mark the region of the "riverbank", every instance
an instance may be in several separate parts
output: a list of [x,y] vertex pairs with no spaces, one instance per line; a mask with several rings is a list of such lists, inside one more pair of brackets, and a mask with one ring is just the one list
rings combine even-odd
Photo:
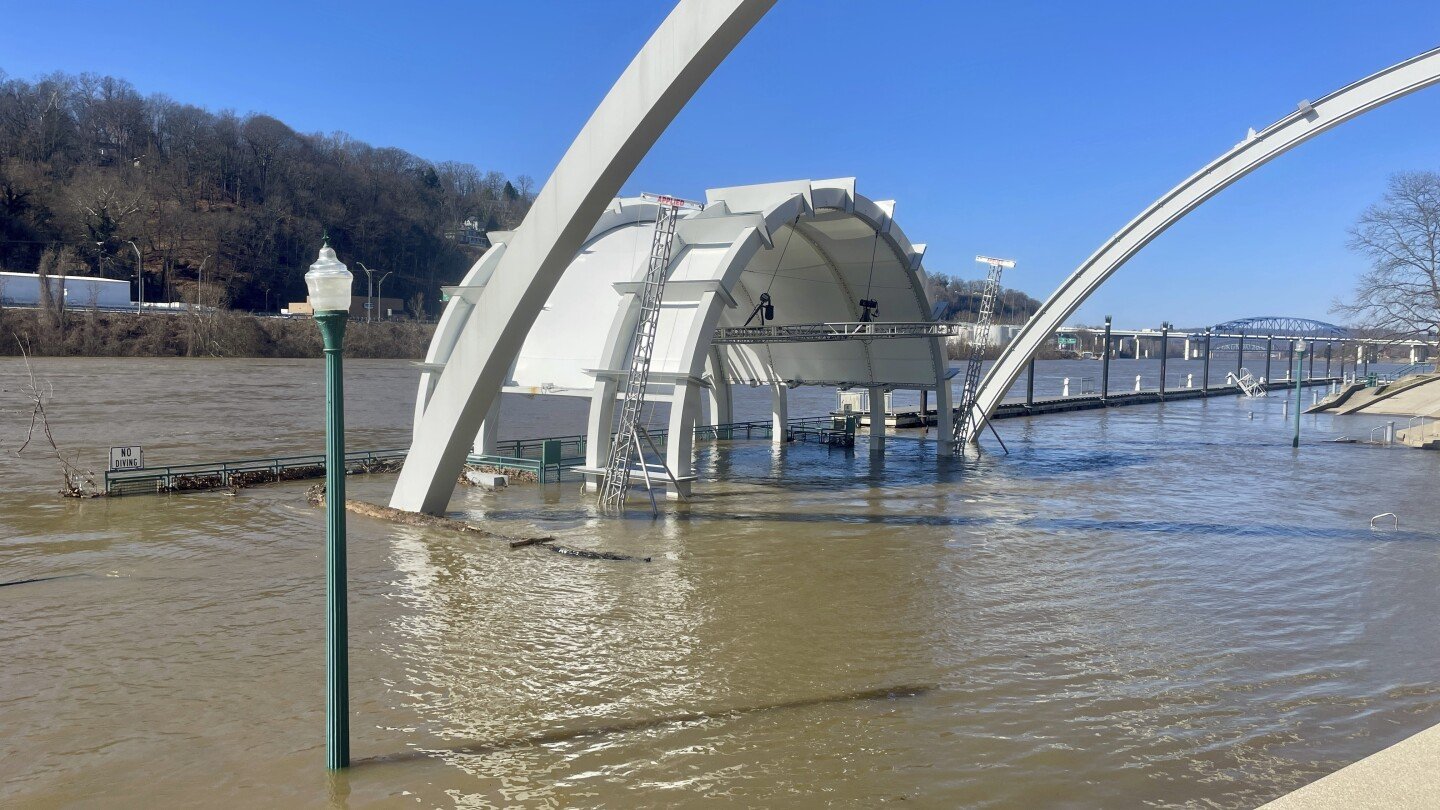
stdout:
[[[314,358],[322,353],[319,331],[309,317],[264,317],[236,311],[157,313],[107,312],[92,310],[71,310],[59,315],[38,309],[11,308],[0,309],[0,356],[18,356],[22,349],[36,357],[221,357],[244,358]],[[348,357],[379,359],[422,359],[435,325],[416,321],[378,321],[369,323],[352,320],[347,327],[345,351]]]

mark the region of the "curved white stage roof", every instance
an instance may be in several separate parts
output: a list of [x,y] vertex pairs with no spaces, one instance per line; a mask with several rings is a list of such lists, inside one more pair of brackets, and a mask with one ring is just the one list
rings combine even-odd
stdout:
[[[775,324],[860,321],[860,299],[879,301],[878,321],[929,321],[921,265],[924,247],[913,245],[892,220],[893,202],[873,202],[854,192],[854,178],[792,182],[709,190],[705,210],[681,212],[652,364],[655,399],[664,399],[667,380],[690,373],[696,350],[709,349],[708,335],[693,335],[705,317],[704,300],[710,292],[720,305],[716,326],[743,326],[766,291],[775,305]],[[607,363],[613,341],[629,339],[627,318],[633,297],[627,285],[644,278],[658,205],[640,198],[615,199],[559,282],[525,340],[505,391],[592,396],[597,370],[620,371]],[[919,340],[848,341],[718,346],[726,383],[846,384],[864,387],[927,388],[935,386],[935,341]],[[734,255],[735,242],[746,228],[760,228],[770,245],[742,261]],[[777,222],[767,215],[788,203],[798,212]]]

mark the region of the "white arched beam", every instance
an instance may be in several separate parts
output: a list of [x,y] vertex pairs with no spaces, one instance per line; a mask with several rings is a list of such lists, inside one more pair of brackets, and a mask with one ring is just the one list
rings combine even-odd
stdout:
[[1337,91],[1312,104],[1302,101],[1297,110],[1259,133],[1251,132],[1246,139],[1167,193],[1107,241],[1069,277],[1028,322],[983,379],[975,406],[982,420],[988,419],[1039,348],[1078,307],[1134,254],[1199,205],[1271,159],[1328,130],[1388,102],[1440,82],[1440,49],[1435,49],[1398,64]]
[[[736,290],[742,272],[769,241],[768,234],[777,232],[782,225],[791,224],[808,208],[804,198],[797,194],[763,212],[764,230],[754,226],[742,227],[718,265],[723,269],[719,277],[721,289]],[[677,383],[671,406],[666,453],[667,466],[675,475],[688,478],[693,472],[693,435],[700,416],[700,391],[695,385],[683,382]],[[684,355],[688,362],[687,372],[691,380],[701,378],[710,357],[720,358],[712,349],[712,337],[725,306],[714,292],[705,295],[685,337]],[[711,387],[725,386],[724,397],[728,407],[729,397],[728,384],[723,375],[723,363],[717,362],[714,369],[721,374],[711,379]],[[772,367],[769,379],[777,377]]]
[[498,317],[466,318],[464,334],[435,383],[391,500],[392,507],[409,511],[444,512],[472,442],[536,316],[601,214],[663,131],[728,53],[772,6],[776,0],[681,0],[629,65],[579,133],[540,192],[521,227],[516,232],[482,296],[483,310]]
[[[912,245],[897,226],[892,227],[891,212],[850,189],[814,185],[808,195],[796,193],[762,211],[763,227],[742,227],[733,238],[725,256],[718,262],[720,287],[735,293],[739,297],[750,297],[743,289],[742,276],[763,247],[774,248],[764,234],[778,234],[783,227],[801,228],[806,221],[827,210],[845,210],[880,234],[908,282],[922,318],[928,318],[923,286],[917,272],[924,245]],[[677,384],[670,414],[667,465],[676,476],[687,477],[693,473],[693,432],[701,415],[699,387],[683,382]],[[708,362],[712,367],[711,386],[725,385],[724,375],[715,376],[712,369],[721,367],[712,340],[725,306],[713,293],[707,293],[686,335],[682,356],[688,359],[688,379],[701,379]],[[762,367],[751,372],[771,384],[775,407],[772,416],[783,411],[782,403],[788,386],[768,353],[754,355]],[[937,339],[927,342],[935,368],[938,401],[949,407],[949,378],[943,347]],[[844,278],[840,265],[817,245],[817,251],[839,284]],[[855,298],[848,290],[844,298],[847,316],[858,317]],[[941,431],[942,452],[949,452],[948,425]],[[785,427],[777,421],[773,430],[777,441],[783,441]],[[592,405],[592,412],[605,406],[610,399],[597,399]],[[591,442],[606,441],[592,432]],[[620,331],[612,329],[612,342]]]

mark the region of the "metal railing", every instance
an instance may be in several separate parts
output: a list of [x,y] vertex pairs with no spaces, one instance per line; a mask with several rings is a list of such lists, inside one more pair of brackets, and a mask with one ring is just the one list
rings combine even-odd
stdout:
[[[323,476],[325,469],[325,454],[320,453],[275,458],[159,466],[130,470],[110,470],[104,474],[104,489],[107,495],[174,492],[222,488],[238,484],[243,485]],[[345,468],[363,471],[379,462],[404,458],[408,452],[405,448],[369,451],[352,451],[345,454]]]
[[1440,422],[1433,415],[1424,414],[1411,417],[1406,423],[1404,441],[1415,446],[1423,446],[1434,439],[1440,438]]
[[[497,441],[495,454],[470,454],[466,463],[490,466],[498,469],[533,472],[541,483],[563,480],[563,471],[584,465],[588,441],[584,434],[549,438],[526,438]],[[766,419],[708,425],[696,425],[693,429],[694,439],[702,441],[772,438],[774,421]],[[793,418],[787,422],[791,429],[834,425],[835,416]],[[668,438],[668,429],[655,429],[647,432],[658,447],[664,447]],[[546,456],[547,445],[551,454]]]
[[[537,459],[484,454],[469,454],[466,460],[467,465],[485,466],[512,472],[528,472],[534,474],[538,482],[543,484],[549,482],[549,470],[553,465],[547,464]],[[563,468],[556,467],[554,481],[560,481]]]

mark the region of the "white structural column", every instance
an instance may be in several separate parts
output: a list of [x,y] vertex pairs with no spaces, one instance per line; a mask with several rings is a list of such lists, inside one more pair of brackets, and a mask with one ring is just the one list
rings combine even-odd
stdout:
[[[943,339],[936,338],[931,352],[935,362],[936,377],[935,402],[937,412],[937,453],[942,456],[953,455],[953,411],[950,376],[948,359]],[[922,420],[926,416],[922,413]]]
[[938,446],[937,451],[939,455],[946,456],[953,455],[953,400],[951,380],[946,377],[940,381],[936,390],[937,425],[936,438]]
[[1082,263],[1026,324],[982,381],[977,402],[980,411],[988,420],[1016,379],[1046,340],[1090,295],[1139,250],[1208,199],[1278,155],[1330,129],[1393,100],[1440,83],[1440,49],[1435,49],[1400,63],[1335,92],[1314,103],[1301,102],[1295,111],[1258,133],[1252,131],[1239,144],[1164,195],[1102,245],[1092,256]]
[[773,5],[775,0],[681,0],[622,74],[575,139],[540,192],[521,227],[515,233],[483,293],[486,311],[508,313],[506,318],[465,319],[464,340],[457,343],[433,387],[390,504],[406,511],[444,512],[464,458],[536,316],[603,211],[668,124],[736,44]]
[[[709,368],[713,424],[733,422],[731,393],[726,378],[722,354],[713,347],[710,340],[726,303],[727,292],[723,297],[717,290],[702,293],[697,308],[699,316],[693,319],[685,338],[683,355],[688,358],[687,376],[677,380],[671,404],[666,451],[666,465],[679,482],[681,494],[688,496],[693,468],[694,428],[699,423],[701,386],[694,381],[702,379]],[[724,269],[720,277],[720,289],[729,290],[734,286],[742,270],[766,243],[759,229],[753,225],[737,226],[738,233],[719,262]],[[600,462],[608,458],[608,454],[599,456]]]
[[772,403],[772,439],[775,444],[785,444],[788,431],[788,386],[783,382],[777,382],[771,385]]
[[476,437],[474,447],[474,453],[481,455],[499,455],[498,448],[498,440],[500,420],[501,397],[496,395],[490,408],[487,412],[481,428]]
[[873,387],[869,389],[870,417],[870,429],[869,447],[871,455],[883,454],[884,450],[886,425],[885,392],[883,388]]
[[733,402],[731,386],[728,380],[723,359],[719,351],[713,347],[708,353],[705,368],[706,375],[711,383],[707,390],[709,400],[710,424],[715,425],[733,423]]

